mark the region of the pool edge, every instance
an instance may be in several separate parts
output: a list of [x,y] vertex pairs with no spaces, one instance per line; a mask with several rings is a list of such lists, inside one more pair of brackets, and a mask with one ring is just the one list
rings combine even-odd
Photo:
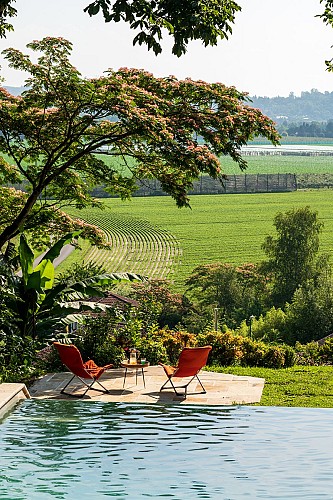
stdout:
[[30,394],[25,384],[21,383],[0,383],[0,419],[16,405],[20,400],[27,399],[31,398]]

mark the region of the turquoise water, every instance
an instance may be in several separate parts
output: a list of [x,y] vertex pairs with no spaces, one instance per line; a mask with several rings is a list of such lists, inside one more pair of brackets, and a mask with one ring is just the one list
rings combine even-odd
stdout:
[[0,425],[0,500],[74,499],[72,500],[113,498],[130,500],[156,498],[184,500],[189,499],[209,499],[228,500],[249,499],[318,500],[333,499],[333,439],[331,429],[333,418],[333,409],[276,408],[272,407],[205,407],[115,404],[94,402],[40,401],[31,400],[19,405]]

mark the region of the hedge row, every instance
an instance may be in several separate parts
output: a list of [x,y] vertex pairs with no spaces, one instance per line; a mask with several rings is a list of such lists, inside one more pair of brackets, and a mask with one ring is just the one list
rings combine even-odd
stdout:
[[[329,339],[322,346],[315,342],[304,345],[296,344],[295,348],[285,344],[269,344],[239,335],[235,335],[231,331],[223,332],[209,331],[196,335],[183,331],[175,331],[162,329],[153,331],[135,339],[129,339],[124,343],[114,334],[105,335],[101,336],[87,332],[84,336],[78,337],[74,342],[80,349],[84,359],[92,358],[100,365],[112,362],[115,366],[119,366],[121,361],[129,356],[129,347],[134,347],[140,351],[140,355],[148,360],[153,366],[160,361],[174,365],[177,361],[183,347],[189,347],[211,345],[212,349],[208,361],[208,366],[239,366],[277,368],[286,368],[297,364],[310,365],[333,364],[333,339]],[[52,366],[56,361],[58,365],[52,367],[59,370],[61,366],[57,355],[51,355],[49,360]],[[52,369],[51,365],[47,369]]]
[[212,350],[208,362],[210,366],[252,366],[272,368],[286,368],[297,364],[312,365],[333,364],[333,339],[328,339],[322,346],[315,342],[303,345],[298,343],[294,348],[285,344],[269,344],[229,332],[206,332],[196,335],[180,331],[160,330],[151,337],[146,337],[141,340],[140,345],[143,355],[155,363],[161,360],[176,364],[181,350],[184,346],[196,346],[212,345]]

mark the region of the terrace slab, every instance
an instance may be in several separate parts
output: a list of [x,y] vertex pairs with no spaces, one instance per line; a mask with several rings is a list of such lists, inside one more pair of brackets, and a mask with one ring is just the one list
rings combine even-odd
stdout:
[[30,398],[30,395],[25,385],[21,383],[2,383],[0,386],[0,419],[8,412],[9,412],[16,403],[21,400]]
[[[160,392],[160,388],[167,379],[161,366],[150,366],[144,369],[145,379],[145,388],[140,373],[137,378],[134,370],[127,372],[126,382],[124,388],[124,369],[111,369],[104,373],[99,381],[109,390],[108,394],[91,390],[81,399],[91,401],[142,403],[153,403],[211,405],[235,405],[256,403],[260,402],[264,384],[264,378],[238,376],[226,373],[219,373],[202,371],[199,376],[206,390],[206,394],[191,394],[201,390],[200,385],[194,380],[189,387],[187,398],[175,395],[172,388]],[[49,374],[36,381],[29,389],[31,397],[39,399],[74,399],[69,396],[61,394],[61,390],[70,379],[72,375],[67,372]],[[85,390],[83,385],[76,377],[71,384],[66,388],[66,392],[72,392],[79,397]],[[181,386],[189,380],[175,379],[175,384]]]

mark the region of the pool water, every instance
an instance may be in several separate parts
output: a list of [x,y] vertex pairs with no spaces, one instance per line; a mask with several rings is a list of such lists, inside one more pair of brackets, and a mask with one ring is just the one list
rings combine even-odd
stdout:
[[73,500],[114,498],[131,500],[157,498],[182,500],[199,499],[237,500],[242,499],[304,499],[315,500],[333,499],[333,439],[332,435],[333,409],[257,407],[216,407],[144,405],[73,401],[41,401],[27,400],[10,413],[0,425],[0,500],[69,499]]

